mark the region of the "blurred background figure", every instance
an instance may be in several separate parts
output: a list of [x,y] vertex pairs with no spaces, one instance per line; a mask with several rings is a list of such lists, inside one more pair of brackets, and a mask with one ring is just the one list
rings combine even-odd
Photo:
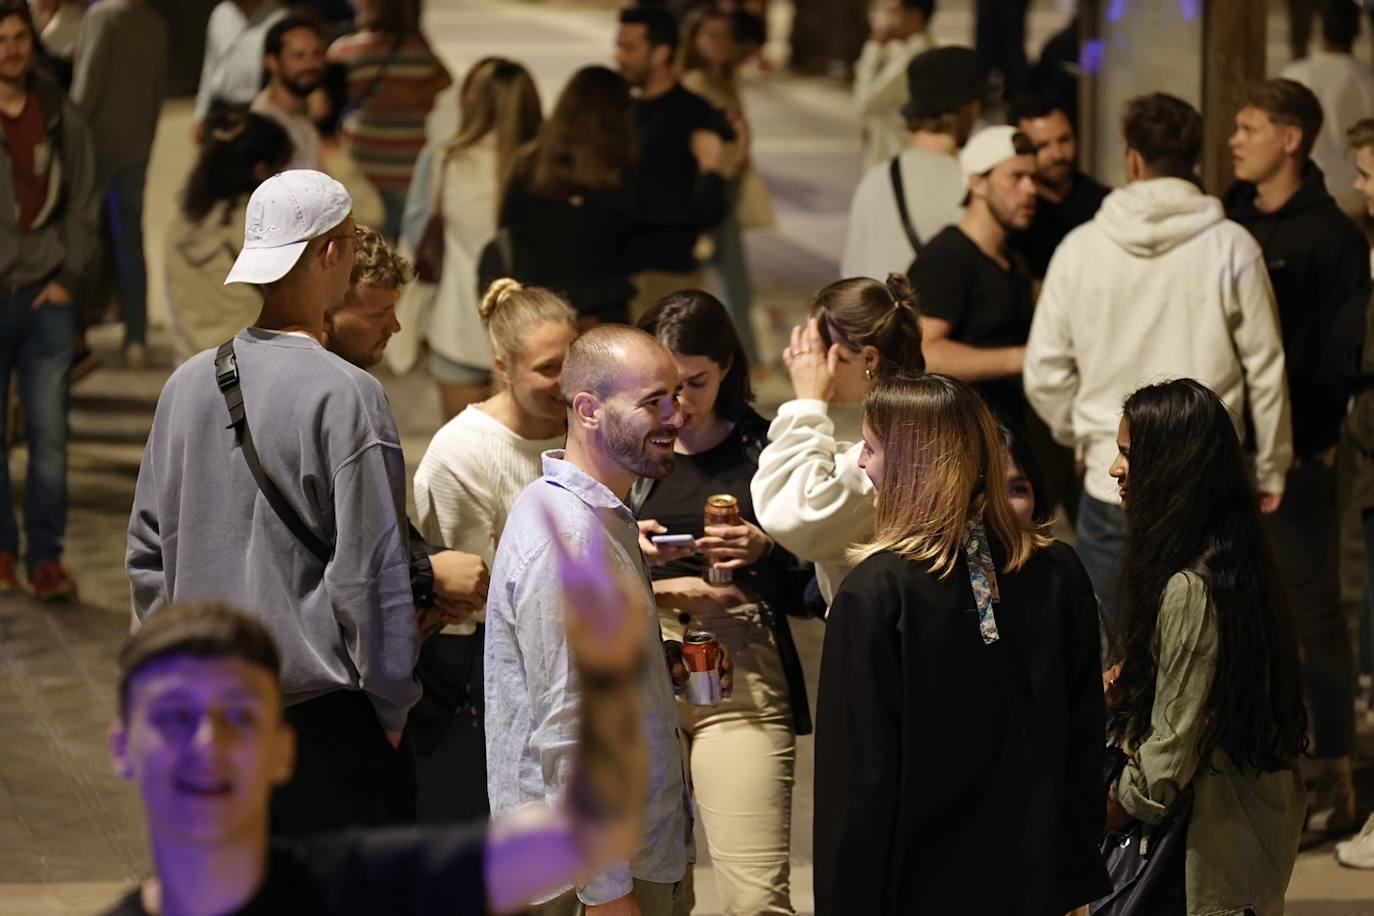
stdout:
[[752,134],[747,121],[737,76],[738,49],[733,32],[734,19],[729,13],[700,6],[684,19],[678,64],[682,85],[725,113],[737,139],[725,145],[722,173],[726,176],[727,209],[724,218],[709,234],[714,252],[706,264],[718,278],[724,301],[752,362],[758,363],[759,352],[752,320],[753,293],[743,234],[745,228],[768,228],[774,221],[767,188],[752,166],[750,148]]
[[602,66],[589,66],[576,71],[564,89],[535,141],[520,157],[506,187],[498,218],[499,238],[507,240],[510,263],[496,265],[494,273],[511,275],[524,283],[563,291],[585,328],[601,322],[626,322],[634,289],[628,247],[635,232],[634,204],[627,184],[634,166],[637,146],[630,86],[621,75]]
[[928,26],[935,10],[935,0],[884,0],[880,22],[874,28],[854,68],[853,95],[856,111],[863,121],[864,169],[889,161],[905,149],[912,135],[903,112],[909,100],[907,68],[911,60],[936,45]]
[[357,31],[336,39],[327,52],[328,63],[342,67],[347,73],[347,106],[342,125],[345,143],[366,177],[377,187],[387,210],[383,234],[392,242],[398,237],[412,173],[426,138],[426,120],[439,93],[453,83],[448,71],[419,31],[419,0],[358,0]]
[[976,0],[975,46],[984,72],[1001,74],[1002,98],[1012,98],[1028,89],[1029,73],[1026,52],[1026,14],[1031,0]]
[[76,46],[82,20],[87,10],[87,4],[81,0],[29,0],[34,21],[42,48],[52,63],[59,82],[66,88],[70,88],[73,76]]
[[459,127],[451,137],[427,146],[418,157],[408,195],[402,231],[411,250],[439,259],[438,289],[425,326],[430,352],[428,369],[438,384],[442,413],[445,420],[458,416],[468,405],[486,398],[493,360],[488,337],[478,313],[478,265],[484,246],[495,236],[500,199],[520,152],[537,137],[542,119],[540,96],[530,75],[519,63],[503,58],[482,58],[469,69],[459,90]]
[[264,47],[267,31],[287,13],[279,0],[220,0],[211,13],[206,29],[204,58],[194,109],[194,134],[199,140],[205,119],[216,101],[231,105],[249,105],[261,88]]

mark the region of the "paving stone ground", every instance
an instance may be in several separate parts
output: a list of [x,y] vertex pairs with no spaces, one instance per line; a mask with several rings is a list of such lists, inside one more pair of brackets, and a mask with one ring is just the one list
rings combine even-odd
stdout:
[[[128,625],[128,584],[123,571],[124,539],[133,487],[154,404],[172,362],[165,333],[155,331],[153,368],[137,373],[120,366],[117,327],[94,334],[106,365],[73,389],[70,520],[67,558],[81,583],[81,604],[46,608],[19,596],[0,599],[0,916],[97,913],[149,867],[136,796],[111,771],[104,741],[114,710],[113,659]],[[835,278],[849,196],[859,176],[858,134],[842,89],[830,83],[771,75],[750,84],[746,93],[756,134],[755,158],[775,198],[778,227],[749,233],[749,256],[757,289],[762,340],[781,346],[768,317],[772,313],[784,328],[800,314],[809,293]],[[576,66],[608,60],[614,4],[604,0],[529,2],[510,0],[427,0],[427,31],[455,73],[494,50],[528,62],[548,102]],[[1307,916],[1374,914],[1374,875],[1337,868],[1326,845],[1302,854],[1290,890],[1287,912]],[[188,104],[173,100],[165,109],[150,175],[147,217],[151,277],[158,278],[167,217],[190,164]],[[412,471],[440,420],[434,388],[422,374],[399,378],[382,372]],[[800,742],[793,824],[794,901],[801,912],[810,910],[812,738]],[[969,41],[972,24],[969,0],[942,2],[935,30],[944,41]],[[1031,43],[1036,46],[1063,21],[1063,3],[1039,0],[1031,13]],[[813,622],[795,627],[813,692],[818,668],[821,625]],[[721,912],[706,860],[699,867],[697,914],[708,916]],[[762,385],[761,402],[769,409],[787,396],[785,381],[776,373]],[[438,136],[452,129],[455,105],[442,98],[430,128]],[[1284,54],[1280,19],[1271,16],[1271,60]],[[11,457],[11,472],[21,494],[26,454],[18,448]],[[166,314],[159,282],[153,282],[151,309],[155,319]],[[775,33],[785,34],[787,5],[775,2]],[[1373,770],[1361,770],[1363,797],[1374,800]],[[1363,759],[1374,757],[1366,734]]]

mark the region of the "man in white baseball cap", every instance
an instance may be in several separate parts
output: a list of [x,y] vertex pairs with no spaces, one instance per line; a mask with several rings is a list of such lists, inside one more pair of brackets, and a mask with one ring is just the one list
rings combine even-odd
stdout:
[[414,675],[419,639],[408,568],[404,465],[397,428],[377,379],[322,347],[326,310],[341,304],[349,289],[356,239],[351,200],[342,185],[320,172],[287,171],[266,180],[252,195],[247,210],[244,246],[226,281],[261,284],[264,303],[257,322],[218,349],[196,354],[173,373],[161,394],[141,467],[129,530],[127,561],[135,614],[142,619],[172,601],[216,598],[247,608],[262,620],[281,650],[285,712],[297,735],[297,764],[292,779],[273,796],[273,829],[295,835],[354,826],[403,822],[414,818],[414,761],[399,744],[407,713],[421,692]]
[[1010,233],[1026,229],[1035,213],[1035,148],[1027,137],[1010,126],[994,126],[976,133],[960,151],[959,162],[967,187],[966,212],[959,222],[937,233],[913,266],[910,276],[918,295],[927,371],[944,373],[976,384],[994,412],[1004,421],[1019,425],[1028,411],[1020,383],[1024,347],[1030,328],[1033,304],[1031,281],[1024,261],[1007,247]]

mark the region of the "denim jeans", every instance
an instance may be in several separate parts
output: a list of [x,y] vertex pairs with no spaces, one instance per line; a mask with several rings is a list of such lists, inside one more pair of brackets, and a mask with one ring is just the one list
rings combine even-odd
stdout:
[[1099,601],[1104,640],[1109,658],[1120,648],[1120,640],[1124,636],[1116,605],[1115,582],[1118,563],[1126,541],[1126,518],[1124,510],[1120,506],[1096,500],[1084,492],[1080,499],[1077,523],[1077,552],[1088,574]]
[[[60,559],[67,514],[67,460],[69,373],[73,349],[75,310],[72,306],[45,305],[35,310],[32,304],[43,285],[37,285],[16,291],[6,291],[0,313],[0,407],[8,403],[8,390],[12,375],[17,375],[21,402],[25,415],[29,457],[24,504],[26,545],[25,562],[30,572],[43,562]],[[0,551],[18,552],[19,535],[13,511],[8,460],[0,461]],[[5,440],[8,411],[0,408],[0,449]]]
[[738,196],[739,183],[735,180],[730,187],[731,206],[726,216],[711,232],[715,248],[714,255],[708,266],[717,274],[723,301],[739,333],[751,364],[757,365],[761,358],[751,317],[753,292],[743,237],[743,231],[734,204]]
[[147,166],[147,159],[120,166],[113,171],[106,190],[106,198],[125,328],[125,343],[145,343],[147,322],[147,279],[142,222]]

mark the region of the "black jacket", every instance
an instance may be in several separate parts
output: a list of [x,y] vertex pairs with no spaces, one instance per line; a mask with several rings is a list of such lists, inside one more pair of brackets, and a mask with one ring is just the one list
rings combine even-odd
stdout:
[[[787,685],[794,733],[798,735],[811,734],[813,725],[801,661],[786,616],[807,616],[804,590],[813,573],[809,567],[776,544],[770,554],[758,563],[736,573],[739,580],[757,593],[772,611],[766,618],[772,629]],[[768,443],[768,422],[751,409],[737,424],[745,456],[757,467],[758,456]],[[631,489],[626,505],[637,517],[659,481],[641,477]]]
[[[966,564],[961,556],[947,578],[936,578],[924,565],[885,551],[866,559],[847,576],[832,603],[825,638],[817,709],[814,836],[816,916],[968,913],[1007,916],[1060,916],[1111,891],[1098,846],[1104,824],[1104,709],[1099,667],[1097,606],[1089,579],[1071,547],[1058,543],[1039,551],[1016,573],[999,572],[1000,600],[994,609],[1000,640],[984,644]],[[994,564],[1005,569],[999,544],[993,542]]]
[[1341,356],[1343,346],[1337,331],[1343,311],[1362,308],[1370,281],[1369,250],[1362,233],[1340,209],[1326,189],[1323,173],[1315,164],[1307,164],[1301,188],[1275,213],[1265,213],[1258,209],[1255,184],[1237,181],[1224,196],[1227,217],[1249,229],[1263,250],[1278,304],[1292,408],[1294,451],[1297,458],[1309,458],[1333,446],[1337,441],[1349,392]]

